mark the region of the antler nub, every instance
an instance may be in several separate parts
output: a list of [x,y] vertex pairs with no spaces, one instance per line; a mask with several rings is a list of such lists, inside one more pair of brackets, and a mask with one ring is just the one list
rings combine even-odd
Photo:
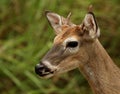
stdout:
[[92,12],[93,10],[93,5],[90,5],[88,8],[88,12]]
[[70,20],[71,14],[71,12],[70,12],[67,17],[67,20]]
[[68,24],[70,20],[71,14],[71,12],[70,12],[67,17],[66,20],[67,18],[67,23],[65,24]]

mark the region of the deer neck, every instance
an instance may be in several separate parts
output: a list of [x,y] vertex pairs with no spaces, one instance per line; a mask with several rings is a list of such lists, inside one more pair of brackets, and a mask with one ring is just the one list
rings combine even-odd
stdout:
[[85,63],[82,67],[80,66],[79,68],[80,70],[88,81],[88,82],[90,85],[92,89],[95,94],[120,94],[120,73],[119,69],[113,62],[110,57],[102,46],[98,40],[96,40],[92,45],[88,46],[86,46],[86,50],[88,48],[87,52],[88,54],[89,59],[88,59],[87,63]]

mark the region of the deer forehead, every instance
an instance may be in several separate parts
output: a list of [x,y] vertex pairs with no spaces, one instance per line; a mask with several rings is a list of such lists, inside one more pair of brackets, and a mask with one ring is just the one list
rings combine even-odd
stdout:
[[76,41],[80,39],[78,38],[80,38],[78,33],[82,32],[81,31],[81,27],[80,29],[78,26],[77,26],[70,28],[68,27],[64,29],[63,30],[63,31],[54,38],[54,44],[58,44],[68,41]]

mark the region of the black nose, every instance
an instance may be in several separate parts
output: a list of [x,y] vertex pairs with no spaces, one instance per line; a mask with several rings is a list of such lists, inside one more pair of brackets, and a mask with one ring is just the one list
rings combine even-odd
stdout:
[[35,66],[35,70],[36,74],[39,74],[40,70],[43,70],[44,69],[44,65],[42,64],[38,64]]
[[50,73],[51,73],[50,69],[46,66],[44,64],[40,63],[41,64],[37,64],[35,67],[35,71],[37,75],[38,74],[40,76],[44,76],[49,74]]

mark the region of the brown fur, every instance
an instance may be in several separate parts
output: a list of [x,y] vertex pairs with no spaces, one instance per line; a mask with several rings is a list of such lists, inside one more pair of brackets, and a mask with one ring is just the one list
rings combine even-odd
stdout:
[[[62,17],[53,13],[49,12],[48,14],[54,15],[55,17],[55,19],[51,18],[53,19],[50,18],[54,16],[48,17],[48,20],[52,21],[52,26],[55,30],[57,32],[57,36],[55,37],[53,46],[51,50],[46,54],[42,60],[43,65],[44,64],[46,64],[47,67],[54,71],[52,75],[54,75],[68,71],[78,67],[82,73],[88,81],[92,89],[95,94],[120,94],[120,69],[115,65],[110,57],[97,39],[99,35],[99,29],[94,16],[93,13],[88,13],[85,17],[85,19],[81,25],[74,25],[71,23],[73,25],[59,24],[53,24],[57,21],[61,20],[62,21],[56,23],[60,23],[60,22],[64,21],[59,18]],[[70,38],[73,37],[79,42],[79,48],[76,53],[72,53],[68,50],[67,49],[65,44],[63,44],[66,39]],[[65,17],[64,20],[65,21],[66,21]],[[44,62],[48,61],[47,62],[47,63]]]
[[[88,61],[84,64],[80,64],[79,67],[80,70],[86,78],[87,79],[95,94],[120,94],[120,70],[113,62],[107,53],[101,45],[97,39],[92,45],[86,45],[86,49],[89,49],[87,50],[88,56]],[[82,57],[84,57],[83,55]]]
[[[71,69],[70,67],[74,66],[73,65],[76,59],[82,62],[83,63],[79,63],[79,66],[78,64],[80,70],[88,81],[92,89],[95,94],[120,94],[120,71],[116,65],[113,62],[109,56],[101,45],[97,39],[96,39],[92,42],[88,43],[88,41],[83,41],[83,44],[82,44],[79,52],[78,53],[68,57],[69,58],[66,58],[62,64],[61,62],[60,64],[61,60],[59,61],[59,67],[65,67],[62,69]],[[71,27],[73,28],[68,28],[68,29],[56,37],[54,45],[55,44],[60,44],[67,38],[71,36],[75,36],[80,42],[82,39],[82,38],[80,39],[79,33],[77,29],[79,27]],[[69,63],[72,62],[74,62],[73,63]],[[66,66],[64,65],[65,63],[66,65]],[[62,59],[63,61],[63,58]]]

